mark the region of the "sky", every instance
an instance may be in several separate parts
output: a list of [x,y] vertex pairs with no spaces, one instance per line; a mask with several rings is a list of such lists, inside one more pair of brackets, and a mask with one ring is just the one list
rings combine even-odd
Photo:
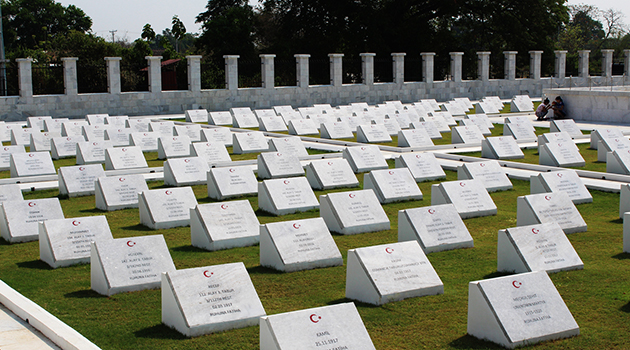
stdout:
[[[174,15],[178,15],[189,33],[200,33],[200,25],[195,23],[196,16],[205,11],[208,0],[185,0],[181,1],[165,0],[56,0],[66,6],[72,4],[82,9],[93,21],[92,29],[94,33],[111,41],[112,35],[110,31],[117,30],[114,34],[117,39],[126,39],[131,42],[140,37],[143,28],[146,23],[150,24],[156,33],[160,33],[167,28],[171,28],[171,20]],[[576,5],[582,3],[596,6],[603,10],[613,8],[621,11],[625,15],[624,22],[630,25],[630,0],[587,0],[581,1],[569,0],[569,5]],[[250,4],[257,4],[257,0],[250,0]]]

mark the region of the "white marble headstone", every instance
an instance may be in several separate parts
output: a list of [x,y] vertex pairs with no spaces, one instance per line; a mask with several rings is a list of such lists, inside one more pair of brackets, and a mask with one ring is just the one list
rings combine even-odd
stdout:
[[413,176],[408,168],[397,168],[391,169],[374,170],[364,175],[364,189],[371,189],[375,192],[381,204],[399,201],[412,200],[421,200],[423,196]]
[[527,141],[531,142],[536,141],[537,137],[533,129],[531,129],[529,124],[513,123],[504,124],[503,136],[512,136],[515,140],[520,141]]
[[30,142],[30,151],[32,152],[47,151],[51,151],[51,142],[53,138],[61,137],[61,134],[58,132],[42,132],[38,133],[32,133],[30,137],[31,137]]
[[306,176],[312,188],[318,190],[326,190],[334,188],[351,187],[359,187],[359,181],[345,158],[332,158],[328,159],[315,160],[306,165]]
[[10,176],[13,177],[33,176],[42,175],[52,175],[57,173],[51,157],[50,152],[29,152],[27,153],[14,153],[10,154]]
[[308,219],[270,223],[260,226],[260,262],[261,266],[269,267],[280,271],[289,272],[325,267],[343,265],[343,260],[340,252],[323,219],[319,217]]
[[157,122],[150,122],[149,125],[149,131],[158,133],[161,136],[167,137],[168,136],[174,136],[174,127],[175,125],[173,121],[161,121]]
[[148,118],[132,118],[134,119],[130,119],[126,120],[126,127],[130,129],[131,129],[132,132],[149,132],[149,124],[152,120]]
[[512,189],[512,184],[504,171],[498,161],[494,160],[485,161],[466,163],[458,167],[458,179],[461,180],[476,179],[481,180],[488,192],[503,191]]
[[77,264],[85,264],[90,263],[90,242],[96,241],[96,242],[112,240],[113,238],[109,225],[105,216],[91,216],[63,219],[52,219],[39,223],[39,241],[40,259],[52,267],[55,268]]
[[27,127],[30,128],[34,128],[38,130],[44,130],[44,121],[46,120],[50,120],[54,119],[50,116],[38,116],[34,117],[27,117]]
[[367,145],[361,146],[346,147],[343,151],[343,158],[347,160],[355,173],[359,173],[368,172],[372,170],[385,169],[389,167],[378,146],[374,145]]
[[233,126],[237,128],[258,128],[259,124],[255,114],[250,111],[250,113],[240,114],[233,114]]
[[149,190],[146,181],[143,175],[124,175],[126,176],[108,177],[104,177],[98,178],[95,182],[95,207],[101,210],[107,211],[111,211],[129,208],[138,208],[138,193]]
[[0,203],[1,212],[0,219],[0,234],[6,241],[11,243],[33,241],[38,240],[39,236],[38,231],[38,222],[54,219],[63,219],[64,215],[58,198],[49,198],[29,200],[23,200],[7,201]]
[[105,163],[105,150],[114,147],[112,141],[91,141],[83,142],[79,141],[76,145],[76,161],[77,165],[100,163]]
[[354,136],[352,130],[348,124],[344,122],[326,122],[320,124],[320,134],[321,138],[330,139],[334,139],[353,138]]
[[441,251],[463,248],[471,248],[474,246],[473,239],[459,214],[453,204],[438,205],[402,210],[398,212],[398,241],[409,241],[414,240],[418,242],[426,254]]
[[188,157],[184,158],[174,158],[166,160],[163,164],[164,174],[164,184],[168,186],[188,186],[204,184],[207,180],[207,173],[210,169],[208,163],[200,157]]
[[91,125],[101,125],[105,124],[105,119],[110,115],[108,114],[90,114],[86,115],[85,120]]
[[604,138],[620,138],[624,137],[624,136],[621,130],[617,128],[606,128],[604,129],[597,129],[592,131],[590,135],[591,140],[590,145],[590,149],[598,149],[598,141]]
[[574,204],[591,203],[593,200],[592,196],[578,175],[574,170],[560,170],[562,171],[546,172],[542,172],[537,175],[532,175],[530,178],[530,193],[533,194],[553,192],[565,192]]
[[137,146],[131,146],[129,147],[114,147],[105,149],[105,170],[111,170],[132,169],[139,168],[149,168],[141,148]]
[[442,294],[444,293],[444,285],[416,240],[354,249],[348,250],[348,257],[346,279],[346,298],[376,305],[380,305],[413,297]]
[[8,184],[4,185],[0,185],[0,203],[7,201],[18,201],[24,199],[20,185],[16,184]]
[[208,111],[204,109],[197,109],[195,110],[186,110],[185,113],[186,122],[201,123],[207,123],[208,121]]
[[560,225],[566,234],[587,231],[587,225],[577,209],[566,193],[562,192],[549,193],[535,194],[517,197],[517,226],[524,226],[545,223],[555,222]]
[[61,135],[64,136],[83,136],[82,129],[83,131],[83,126],[85,126],[89,125],[87,121],[83,120],[74,120],[70,121],[62,122]]
[[259,118],[259,131],[278,132],[287,132],[288,130],[286,124],[281,116],[274,116],[270,117],[263,117]]
[[42,133],[35,128],[22,128],[18,129],[11,129],[11,145],[20,145],[29,146],[31,139],[31,134],[36,133]]
[[189,136],[185,135],[181,136],[159,137],[158,140],[158,159],[165,159],[179,157],[190,157],[190,150],[191,140]]
[[202,131],[201,125],[195,124],[190,125],[174,125],[174,136],[188,136],[191,142],[196,142],[201,141],[201,129]]
[[221,125],[232,126],[233,124],[232,116],[230,112],[226,111],[222,111],[218,112],[210,112],[209,115],[208,120],[208,124],[215,125]]
[[383,125],[377,124],[371,124],[369,125],[358,125],[356,131],[357,129],[357,142],[366,143],[387,143],[392,141],[388,131]]
[[201,204],[190,210],[191,222],[191,244],[196,247],[212,251],[237,247],[251,246],[259,243],[259,229],[260,224],[252,207],[248,200],[238,200],[226,202]]
[[452,134],[451,137],[452,144],[462,143],[473,144],[480,144],[484,137],[480,129],[475,125],[470,126],[456,126],[451,129]]
[[289,135],[318,135],[319,131],[317,126],[312,120],[308,119],[293,119],[289,121],[288,125]]
[[213,128],[203,128],[201,132],[201,141],[204,142],[216,143],[220,143],[228,147],[233,146],[233,137],[230,129],[226,128],[218,127]]
[[103,124],[104,125],[99,124],[95,125],[87,125],[82,127],[82,135],[89,141],[105,141],[105,132],[110,126]]
[[320,196],[320,215],[325,221],[330,231],[346,235],[387,230],[390,228],[389,218],[378,201],[378,199],[372,190],[358,190],[355,191],[331,193]]
[[570,134],[572,138],[580,137],[584,136],[582,132],[573,119],[564,119],[560,120],[550,120],[550,132],[560,132],[564,131]]
[[233,154],[255,153],[266,152],[269,148],[267,140],[262,132],[251,131],[253,132],[239,133],[233,133]]
[[163,229],[190,225],[190,209],[195,208],[198,204],[194,193],[191,187],[173,188],[148,190],[138,193],[138,199],[140,220],[141,224],[153,229]]
[[419,129],[415,129],[403,130],[399,131],[398,136],[398,147],[430,147],[434,146],[431,138],[424,128]]
[[6,123],[2,122],[0,125],[0,141],[4,142],[11,141],[12,131],[14,129],[18,130],[22,129],[22,124],[16,123]]
[[26,153],[25,146],[21,145],[12,145],[8,146],[0,146],[0,171],[10,170],[10,158],[12,153]]
[[585,161],[576,147],[571,146],[571,144],[561,143],[548,143],[539,145],[538,149],[539,153],[539,164],[543,165],[565,167],[581,167],[585,166]]
[[430,137],[432,139],[442,139],[442,136],[440,132],[434,123],[430,121],[416,121],[418,122],[414,122],[410,123],[410,129],[424,129]]
[[525,156],[516,141],[513,136],[498,136],[496,137],[489,137],[482,141],[482,158],[499,159],[503,160],[506,159],[521,159]]
[[122,128],[126,128],[126,125],[128,120],[128,116],[109,116],[105,117],[105,125],[107,125],[117,129]]
[[223,163],[232,161],[226,147],[223,143],[213,142],[195,142],[190,145],[190,152],[191,156],[198,157],[202,159],[208,164],[212,164]]
[[131,129],[123,128],[112,128],[110,129],[106,129],[104,135],[105,140],[111,140],[115,146],[130,146],[130,139]]
[[300,138],[295,136],[289,136],[291,137],[273,138],[269,139],[268,143],[270,151],[280,152],[286,154],[291,154],[299,158],[308,156],[308,152]]
[[462,218],[467,218],[494,215],[497,215],[497,208],[481,180],[461,180],[444,182],[432,186],[432,195],[431,197],[432,205],[452,203],[455,207]]
[[266,180],[258,184],[258,204],[260,209],[269,213],[276,215],[284,215],[293,213],[306,211],[319,208],[319,203],[313,191],[310,186],[306,177],[297,177],[293,178],[285,178]]
[[133,132],[129,134],[129,145],[134,146],[140,147],[143,152],[156,152],[158,148],[157,142],[159,137],[162,136],[157,132]]
[[429,181],[447,177],[433,153],[429,152],[424,152],[420,153],[405,153],[395,159],[395,168],[408,168],[414,178],[415,178],[416,182]]
[[615,138],[617,137],[605,137],[598,141],[597,156],[597,160],[604,163],[607,159],[607,154],[614,151],[621,151],[621,152],[630,150],[630,140],[625,137]]
[[63,136],[61,137],[56,137],[51,140],[51,153],[52,159],[59,159],[69,157],[76,157],[76,153],[77,149],[76,144],[79,142],[85,142],[85,138],[82,136]]
[[59,191],[59,195],[73,197],[95,195],[95,182],[98,178],[106,176],[102,164],[92,164],[90,165],[85,165],[60,167],[58,173]]
[[265,311],[243,262],[185,269],[163,273],[161,278],[162,300],[162,322],[166,325],[189,337],[197,336],[239,328],[258,325],[260,317],[266,315]]
[[539,136],[538,137],[538,144],[539,146],[543,144],[550,143],[559,143],[564,145],[562,146],[572,147],[579,150],[577,146],[571,137],[567,132],[557,132],[553,133],[545,133]]
[[257,156],[257,171],[259,179],[270,179],[290,177],[303,176],[304,174],[304,170],[300,162],[299,158],[292,153],[270,152],[263,152]]
[[492,132],[486,125],[483,121],[476,120],[470,119],[461,119],[459,125],[462,126],[474,126],[478,127],[481,132],[483,136],[488,136],[492,134]]
[[607,154],[606,165],[606,172],[626,175],[630,175],[630,150],[616,151],[616,150]]
[[161,274],[165,272],[171,272],[176,270],[163,235],[150,235],[107,240],[91,243],[91,289],[100,294],[110,296],[118,293],[160,288]]
[[241,196],[254,195],[258,193],[258,183],[253,171],[250,167],[244,166],[236,166],[234,167],[228,167],[212,168],[208,171],[207,176],[208,185],[207,186],[208,196],[213,199],[219,200],[223,200],[227,198]]

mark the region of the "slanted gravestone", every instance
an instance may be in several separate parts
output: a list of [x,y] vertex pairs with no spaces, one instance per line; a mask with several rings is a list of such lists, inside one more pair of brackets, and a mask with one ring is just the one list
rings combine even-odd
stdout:
[[285,272],[290,272],[318,268],[343,265],[343,260],[340,252],[323,219],[320,217],[293,221],[270,223],[260,226],[260,265]]
[[101,163],[105,163],[105,150],[114,147],[112,141],[92,141],[82,142],[78,141],[76,145],[76,161],[77,165],[90,164]]
[[489,161],[485,161],[466,163],[458,167],[458,179],[461,180],[476,179],[481,180],[488,192],[503,191],[512,189],[512,184],[497,160],[489,160]]
[[31,137],[30,142],[30,151],[32,152],[47,151],[51,151],[51,142],[53,138],[61,137],[61,134],[58,132],[42,132],[38,133],[33,133],[29,136]]
[[452,144],[464,143],[467,144],[480,144],[484,137],[480,129],[475,125],[470,126],[459,126],[453,127],[451,131],[452,133],[451,138]]
[[388,131],[383,125],[375,124],[371,124],[369,125],[358,125],[356,130],[357,134],[357,142],[366,143],[387,143],[392,141]]
[[355,173],[359,173],[368,172],[372,170],[385,169],[389,167],[378,146],[374,145],[367,145],[361,146],[346,147],[343,151],[343,158],[347,160]]
[[296,135],[300,136],[305,135],[318,135],[319,131],[316,124],[312,120],[308,119],[293,119],[289,121],[288,126],[288,130],[290,135]]
[[604,138],[620,138],[624,137],[624,136],[621,130],[617,128],[607,128],[603,129],[597,129],[592,131],[590,135],[591,142],[590,143],[590,148],[598,150],[598,142]]
[[216,127],[218,128],[203,128],[201,132],[201,142],[220,143],[228,147],[233,146],[233,137],[230,129],[226,128],[222,128]]
[[167,160],[163,163],[164,175],[164,184],[168,186],[188,186],[204,184],[207,180],[207,173],[209,170],[209,165],[205,160],[199,157],[187,157],[185,158],[172,158]]
[[459,214],[453,204],[443,204],[424,207],[402,210],[398,212],[398,241],[417,241],[420,245],[426,254],[440,251],[464,248],[471,248],[474,246],[473,239]]
[[88,125],[104,125],[106,118],[110,115],[108,114],[89,114],[85,116],[85,120],[90,124]]
[[51,219],[63,219],[64,215],[58,198],[54,198],[50,198],[27,200],[23,200],[7,201],[0,203],[0,235],[8,242],[12,243],[33,241],[38,240],[39,236],[37,223]]
[[126,128],[128,128],[133,132],[149,132],[149,124],[152,120],[148,118],[132,118],[134,119],[130,119],[126,120]]
[[175,271],[176,269],[165,241],[163,235],[150,235],[107,240],[91,243],[91,289],[102,295],[111,296],[115,294],[150,289],[160,289],[161,273]]
[[420,129],[415,129],[403,130],[399,131],[398,136],[398,147],[430,147],[434,146],[433,142],[431,138],[424,128]]
[[10,159],[12,153],[26,153],[24,145],[14,145],[10,146],[0,146],[0,171],[10,170]]
[[83,131],[83,126],[85,126],[89,125],[87,121],[83,120],[74,120],[72,121],[62,122],[62,127],[61,132],[62,136],[83,136],[82,129]]
[[513,348],[537,343],[542,341],[566,338],[579,335],[579,328],[574,319],[552,281],[544,271],[533,272],[494,278],[485,280],[469,282],[468,313],[467,332],[474,337],[496,343],[507,348]]
[[158,140],[158,159],[165,159],[179,157],[190,157],[190,149],[191,141],[190,137],[186,135],[181,136],[159,137]]
[[210,112],[209,115],[208,120],[208,124],[215,125],[217,125],[232,126],[233,124],[232,116],[230,112],[226,111],[222,111],[218,112]]
[[546,193],[526,195],[517,197],[517,226],[523,226],[554,222],[558,223],[566,234],[587,231],[587,225],[577,209],[566,193],[562,192],[556,192],[552,193]]
[[20,185],[16,184],[7,184],[0,186],[0,203],[7,201],[18,201],[24,199]]
[[434,205],[452,203],[455,207],[462,218],[466,218],[495,215],[497,214],[497,208],[481,180],[462,180],[460,181],[453,181],[443,182],[439,184],[432,185],[431,204]]
[[400,201],[413,200],[422,200],[422,193],[410,171],[406,168],[397,168],[391,169],[374,170],[364,175],[364,189],[372,189],[382,204]]
[[616,150],[607,154],[606,165],[606,172],[626,175],[630,175],[630,150],[616,151]]
[[29,152],[27,153],[14,153],[10,154],[10,177],[18,177],[44,175],[52,175],[57,174],[51,157],[50,152]]
[[601,162],[605,162],[607,158],[607,154],[614,151],[626,151],[630,150],[630,141],[625,137],[617,138],[609,137],[605,137],[598,141],[597,156],[597,160]]
[[348,124],[343,122],[335,122],[329,121],[331,122],[325,122],[320,124],[320,134],[321,138],[328,139],[336,139],[353,138],[354,136],[352,130]]
[[0,141],[3,142],[10,142],[11,140],[12,133],[13,129],[18,130],[22,129],[22,124],[14,123],[7,123],[3,122],[1,123],[0,124]]
[[259,131],[278,132],[288,132],[287,126],[285,125],[284,121],[281,116],[274,116],[270,117],[263,117],[259,118]]
[[289,136],[290,137],[275,138],[271,138],[268,142],[269,146],[269,150],[286,154],[291,154],[299,158],[308,156],[308,152],[305,147],[303,143],[299,137]]
[[575,170],[560,170],[562,171],[546,172],[542,172],[537,175],[532,175],[530,178],[530,193],[532,194],[554,192],[565,192],[574,204],[590,203],[594,200]]
[[149,131],[154,132],[156,132],[161,136],[165,137],[174,136],[174,127],[175,125],[173,121],[161,121],[157,122],[150,122],[149,125]]
[[414,122],[410,123],[410,129],[424,129],[430,137],[432,139],[442,139],[442,136],[440,132],[436,126],[435,123],[428,121],[416,121],[418,122]]
[[82,217],[63,219],[53,219],[44,221],[39,223],[39,241],[40,259],[53,268],[78,264],[86,264],[90,263],[90,242],[96,241],[96,242],[112,240],[113,238],[109,225],[105,216],[90,216],[88,217]]
[[520,159],[524,158],[524,154],[512,136],[498,136],[496,137],[489,137],[482,141],[482,157],[485,158],[505,160],[506,159]]
[[82,134],[86,139],[88,141],[105,141],[105,132],[110,126],[103,124],[104,125],[98,124],[96,125],[87,125],[82,127]]
[[106,140],[111,140],[115,146],[130,146],[130,139],[131,129],[121,128],[114,128],[112,129],[106,129],[104,135]]
[[186,110],[185,113],[185,118],[186,122],[199,123],[207,123],[208,121],[208,111],[204,109],[198,109],[194,110]]
[[556,222],[551,223],[523,226],[499,230],[497,245],[497,271],[519,273],[537,271],[545,271],[549,273],[578,269],[583,269],[584,265],[571,243],[562,229]]
[[306,176],[312,188],[318,190],[326,190],[335,188],[352,187],[359,187],[359,181],[345,158],[332,158],[312,161],[306,166]]
[[488,136],[492,134],[492,132],[483,122],[475,120],[467,119],[461,119],[460,122],[459,126],[476,126],[484,136]]
[[291,153],[271,152],[263,152],[257,156],[257,165],[258,177],[261,179],[270,179],[304,176],[304,170],[298,157]]
[[255,153],[266,152],[269,148],[267,140],[262,132],[251,131],[253,132],[239,133],[233,133],[233,153],[236,154]]
[[73,197],[95,195],[95,182],[98,178],[106,176],[102,164],[92,164],[90,165],[85,165],[60,167],[58,173],[59,195]]
[[396,158],[395,163],[396,168],[408,168],[414,178],[417,182],[430,181],[447,177],[433,153],[429,152],[423,152],[421,153],[403,153],[400,157]]
[[34,128],[22,128],[18,129],[11,129],[11,145],[19,145],[28,146],[30,145],[31,135],[34,133],[40,133],[42,132]]
[[77,149],[76,144],[79,142],[85,142],[85,138],[82,136],[63,136],[61,137],[56,137],[51,140],[51,155],[52,159],[58,159],[72,157],[76,157],[76,153]]
[[579,151],[579,149],[571,137],[567,132],[557,132],[553,133],[545,133],[539,136],[538,137],[538,146],[549,143],[558,143],[562,144],[567,147],[572,147]]
[[136,146],[140,147],[143,152],[156,152],[158,148],[158,139],[161,135],[157,132],[133,132],[129,134],[129,145]]
[[238,200],[229,202],[213,203],[209,203],[198,205],[190,210],[191,224],[191,244],[196,247],[212,251],[237,247],[251,246],[259,243],[259,229],[260,224],[252,207],[248,200]]
[[211,142],[195,142],[190,145],[190,154],[194,157],[198,157],[202,159],[208,164],[212,164],[223,163],[232,161],[226,147],[223,143]]
[[293,213],[306,211],[319,208],[319,203],[313,191],[310,186],[306,177],[296,177],[294,178],[285,178],[265,180],[258,184],[258,204],[260,209],[274,215],[284,215]]
[[571,146],[571,144],[561,143],[548,143],[539,145],[538,149],[539,153],[539,164],[544,165],[562,167],[581,167],[585,166],[585,161],[576,147]]
[[36,117],[27,117],[27,127],[29,128],[33,128],[41,131],[44,130],[44,121],[46,120],[50,120],[54,119],[50,116],[40,116]]
[[188,136],[191,142],[197,142],[201,141],[201,129],[202,131],[201,125],[195,124],[191,125],[174,125],[174,136]]
[[320,215],[325,221],[330,231],[337,233],[346,235],[387,230],[390,228],[389,218],[378,201],[378,199],[372,190],[359,190],[355,191],[331,193],[320,196]]
[[161,279],[162,297],[162,322],[166,325],[189,337],[199,336],[205,334],[220,332],[232,329],[258,325],[260,317],[266,315],[265,311],[243,262],[234,263],[163,272]]
[[105,151],[105,169],[109,170],[134,169],[139,168],[149,168],[141,148],[137,146],[132,146],[130,147],[117,147],[107,148]]
[[536,141],[537,137],[533,129],[531,129],[529,124],[513,123],[504,123],[504,129],[503,136],[512,136],[515,140],[520,141],[532,142]]
[[572,138],[580,137],[584,136],[581,130],[577,125],[573,119],[563,119],[559,120],[550,120],[550,132],[560,132],[564,131],[570,134]]
[[109,116],[105,117],[105,125],[110,126],[113,128],[117,129],[126,128],[127,121],[129,120],[128,116]]
[[416,240],[410,241],[352,249],[348,251],[346,286],[346,298],[376,305],[380,305],[413,297],[442,294],[444,293],[444,285]]
[[251,195],[256,195],[258,192],[258,183],[253,171],[250,167],[244,166],[238,166],[234,167],[229,167],[211,168],[207,175],[207,189],[209,197],[216,200],[223,200],[227,198]]
[[152,229],[163,229],[190,225],[190,209],[195,208],[198,204],[194,193],[191,187],[181,187],[175,188],[148,190],[138,193],[138,198],[140,223]]
[[95,183],[95,207],[100,210],[111,211],[129,208],[138,208],[138,193],[149,190],[143,175],[127,175],[115,177],[99,177]]

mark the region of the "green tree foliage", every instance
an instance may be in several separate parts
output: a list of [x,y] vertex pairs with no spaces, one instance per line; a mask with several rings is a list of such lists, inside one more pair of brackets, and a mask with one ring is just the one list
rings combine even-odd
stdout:
[[184,37],[186,33],[186,29],[183,23],[178,17],[177,15],[174,15],[172,19],[172,25],[171,32],[176,42],[175,48],[176,52],[179,52],[179,41]]
[[3,17],[3,29],[5,45],[8,52],[20,49],[24,50],[41,48],[57,37],[66,35],[73,31],[84,33],[90,30],[93,21],[82,10],[73,5],[66,7],[51,0],[3,0],[1,4]]
[[145,24],[142,31],[141,38],[146,40],[149,42],[151,42],[155,40],[156,34],[155,32],[149,23],[148,23],[146,24]]

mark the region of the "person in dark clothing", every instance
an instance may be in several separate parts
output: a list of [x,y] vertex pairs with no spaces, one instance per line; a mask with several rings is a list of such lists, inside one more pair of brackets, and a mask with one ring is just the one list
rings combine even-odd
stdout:
[[554,119],[565,119],[567,116],[564,103],[561,97],[557,96],[552,104],[552,108],[554,112]]

